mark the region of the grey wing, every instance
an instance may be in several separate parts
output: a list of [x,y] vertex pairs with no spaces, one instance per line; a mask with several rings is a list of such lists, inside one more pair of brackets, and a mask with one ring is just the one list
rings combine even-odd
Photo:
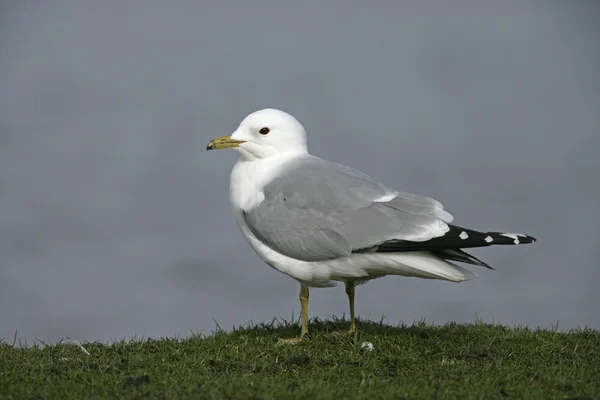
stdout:
[[392,190],[367,176],[349,168],[314,157],[307,157],[290,165],[281,175],[265,186],[264,191],[265,199],[260,205],[245,214],[245,220],[256,237],[275,251],[293,258],[305,261],[317,261],[350,255],[354,251],[370,248],[390,240],[424,241],[444,235],[449,229],[447,224],[453,217],[445,211],[440,203],[430,198]]

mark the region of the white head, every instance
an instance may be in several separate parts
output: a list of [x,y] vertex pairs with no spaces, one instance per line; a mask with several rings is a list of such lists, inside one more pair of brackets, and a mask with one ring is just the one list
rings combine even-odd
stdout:
[[291,115],[277,109],[263,109],[247,115],[233,134],[213,139],[207,146],[207,150],[214,150],[226,148],[231,148],[240,152],[242,158],[251,160],[265,158],[285,153],[307,153],[306,133],[303,126]]

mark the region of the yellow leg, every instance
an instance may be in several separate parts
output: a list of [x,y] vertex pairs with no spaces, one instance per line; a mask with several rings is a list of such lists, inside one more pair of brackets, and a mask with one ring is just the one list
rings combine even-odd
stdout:
[[308,286],[302,285],[301,286],[299,298],[301,305],[301,333],[300,337],[290,338],[279,338],[277,344],[297,344],[304,340],[308,334],[308,308],[309,294],[309,290]]
[[356,332],[355,317],[354,301],[355,291],[355,283],[351,281],[345,282],[345,290],[348,297],[350,309],[350,328],[348,332],[349,334],[353,334]]
[[308,311],[309,293],[309,289],[306,285],[301,285],[301,291],[300,289],[299,299],[301,303],[301,339],[308,334]]

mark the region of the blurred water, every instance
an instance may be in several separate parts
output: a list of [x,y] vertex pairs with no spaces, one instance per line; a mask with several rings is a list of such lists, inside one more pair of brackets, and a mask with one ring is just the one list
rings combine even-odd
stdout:
[[[357,291],[357,314],[378,319],[384,314],[390,323],[425,318],[433,322],[482,320],[566,329],[584,325],[600,329],[598,243],[599,229],[600,57],[597,2],[502,2],[380,2],[379,7],[361,2],[288,2],[270,6],[267,2],[138,2],[11,1],[0,4],[0,338],[55,341],[66,335],[83,341],[183,335],[199,330],[210,332],[217,322],[223,327],[298,314],[297,283],[262,264],[237,231],[227,201],[228,176],[236,154],[203,152],[208,139],[232,132],[246,114],[264,107],[278,107],[295,115],[307,128],[312,153],[353,166],[399,189],[429,195],[442,201],[461,225],[479,229],[525,232],[540,238],[536,245],[473,251],[499,271],[481,271],[480,279],[460,284],[391,277],[369,283]],[[343,289],[314,289],[309,314],[324,317],[348,312]]]

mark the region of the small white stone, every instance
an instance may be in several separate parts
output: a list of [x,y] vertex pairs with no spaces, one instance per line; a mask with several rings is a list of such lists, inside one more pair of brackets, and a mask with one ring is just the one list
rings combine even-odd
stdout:
[[370,342],[362,342],[361,347],[361,349],[364,349],[368,351],[373,351],[374,349],[374,347],[372,343]]
[[464,230],[459,236],[459,238],[464,240],[468,238],[469,236]]

